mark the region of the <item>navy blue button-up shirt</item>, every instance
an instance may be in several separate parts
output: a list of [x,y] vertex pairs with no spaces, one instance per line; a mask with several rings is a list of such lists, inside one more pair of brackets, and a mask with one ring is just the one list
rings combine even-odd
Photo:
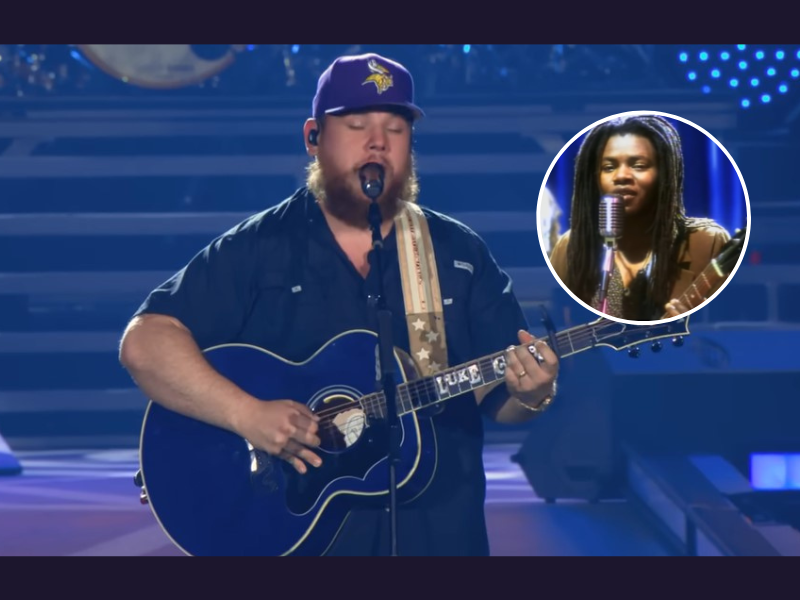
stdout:
[[[316,201],[305,188],[283,202],[244,221],[209,244],[180,271],[150,294],[136,314],[155,313],[170,315],[181,321],[192,333],[201,349],[225,343],[243,343],[259,346],[290,361],[303,362],[337,334],[356,329],[376,330],[374,316],[368,304],[374,270],[364,280],[336,242]],[[488,554],[484,519],[485,479],[482,460],[483,431],[479,410],[471,393],[448,400],[442,413],[433,417],[437,432],[439,456],[435,480],[422,496],[400,512],[405,554]],[[528,327],[507,275],[498,266],[481,238],[463,224],[423,207],[433,242],[443,302],[449,366],[456,365],[500,350],[518,342],[517,331]],[[393,318],[393,345],[410,352],[394,227],[384,241],[384,294]],[[331,553],[373,553],[376,536],[386,536],[385,510],[352,514]]]

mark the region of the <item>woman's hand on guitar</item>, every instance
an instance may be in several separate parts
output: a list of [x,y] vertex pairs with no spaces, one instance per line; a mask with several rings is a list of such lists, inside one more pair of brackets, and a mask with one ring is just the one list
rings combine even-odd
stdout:
[[548,345],[546,339],[537,339],[525,330],[519,330],[518,336],[521,346],[512,347],[506,352],[507,358],[505,377],[506,386],[510,394],[525,404],[534,407],[543,401],[546,397],[554,394],[554,384],[558,373],[559,365],[558,358]]
[[673,299],[665,305],[665,314],[663,318],[675,317],[687,312],[689,309],[684,305],[676,299]]
[[319,446],[321,441],[318,435],[319,429],[319,419],[306,405],[290,400],[259,401],[252,404],[248,410],[242,417],[239,433],[255,447],[289,462],[300,473],[304,475],[307,471],[306,463],[319,467],[322,463],[321,458],[309,448]]

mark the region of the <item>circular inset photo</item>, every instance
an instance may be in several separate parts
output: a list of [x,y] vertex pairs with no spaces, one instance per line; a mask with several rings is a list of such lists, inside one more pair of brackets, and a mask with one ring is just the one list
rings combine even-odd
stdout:
[[653,111],[635,111],[610,116],[587,127],[566,144],[549,167],[539,194],[537,217],[540,244],[548,265],[559,284],[579,303],[599,316],[627,324],[660,324],[688,316],[714,299],[727,285],[743,259],[749,237],[750,205],[745,183],[738,168],[728,151],[706,130],[679,116]]

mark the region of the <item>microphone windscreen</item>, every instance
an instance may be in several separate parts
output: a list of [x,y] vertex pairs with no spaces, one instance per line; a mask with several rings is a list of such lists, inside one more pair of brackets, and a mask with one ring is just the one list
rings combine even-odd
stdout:
[[384,170],[383,166],[377,163],[367,163],[360,168],[359,175],[361,182],[362,189],[367,196],[374,200],[382,193],[384,184]]
[[624,215],[624,204],[622,199],[616,196],[606,195],[601,198],[599,209],[599,231],[601,236],[606,240],[613,239],[619,239],[622,235],[622,230]]

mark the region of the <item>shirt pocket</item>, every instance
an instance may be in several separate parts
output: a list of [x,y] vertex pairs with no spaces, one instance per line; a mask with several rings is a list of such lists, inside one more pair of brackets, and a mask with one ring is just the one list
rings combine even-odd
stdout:
[[333,294],[341,293],[330,280],[311,273],[306,273],[304,277],[294,276],[284,283],[286,300],[282,305],[283,317],[285,322],[282,336],[291,336],[291,346],[301,355],[303,360],[331,339],[346,329],[350,319],[342,311],[344,302]]
[[466,337],[470,335],[470,310],[469,306],[472,275],[468,270],[451,267],[439,270],[440,287],[448,346],[451,354],[459,355],[466,349],[461,347]]
[[246,343],[252,343],[272,352],[281,354],[286,347],[293,320],[291,296],[292,282],[285,272],[267,272],[261,274],[256,285],[254,301],[242,337]]

